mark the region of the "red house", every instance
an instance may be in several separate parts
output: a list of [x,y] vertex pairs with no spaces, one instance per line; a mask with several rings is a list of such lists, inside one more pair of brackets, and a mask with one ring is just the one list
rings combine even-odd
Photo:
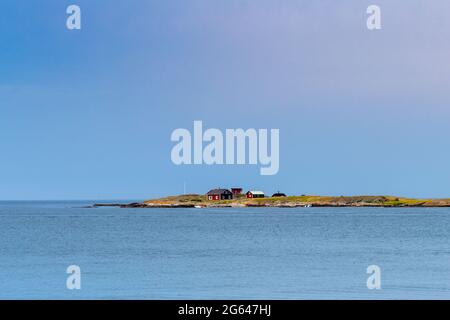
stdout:
[[241,188],[231,188],[231,191],[233,195],[239,195],[241,194],[243,189]]
[[211,189],[206,195],[207,199],[210,200],[231,200],[233,197],[233,193],[226,189]]
[[249,191],[246,193],[246,197],[249,198],[263,198],[265,197],[264,192],[260,191]]

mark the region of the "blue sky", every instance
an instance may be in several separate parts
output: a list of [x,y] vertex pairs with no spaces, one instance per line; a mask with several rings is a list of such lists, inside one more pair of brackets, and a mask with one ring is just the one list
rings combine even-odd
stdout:
[[[289,194],[390,194],[419,197],[450,197],[450,62],[450,19],[450,4],[447,0],[377,1],[203,0],[173,1],[49,1],[2,0],[0,7],[0,199],[141,199],[183,192],[184,181],[188,192],[203,193],[211,187],[241,186],[247,189],[261,189],[269,193],[280,190]],[[206,128],[280,128],[280,172],[274,176],[260,176],[258,166],[174,166],[170,158],[170,133],[177,128],[192,128],[193,120],[202,120]],[[77,3],[82,9],[82,30],[70,31],[65,28],[66,6]],[[380,5],[382,12],[382,31],[369,31],[366,27],[366,7],[374,3]]]

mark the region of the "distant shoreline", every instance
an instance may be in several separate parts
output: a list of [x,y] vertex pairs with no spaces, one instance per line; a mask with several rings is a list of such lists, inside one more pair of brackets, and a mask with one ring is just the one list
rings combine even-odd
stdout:
[[207,200],[206,195],[192,194],[187,195],[171,196],[163,198],[154,199],[126,204],[120,203],[98,203],[88,208],[110,207],[131,208],[229,208],[262,207],[292,208],[303,207],[406,207],[450,207],[450,199],[420,199],[406,198],[391,196],[342,196],[338,197],[326,196],[312,196],[308,195],[280,197],[272,197],[248,199],[242,196],[232,200],[219,200],[215,201]]

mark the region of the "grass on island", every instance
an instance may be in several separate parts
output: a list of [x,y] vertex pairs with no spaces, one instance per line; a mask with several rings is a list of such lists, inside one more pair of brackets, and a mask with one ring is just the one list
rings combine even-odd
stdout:
[[338,197],[332,196],[318,196],[308,195],[281,197],[274,198],[270,197],[255,199],[248,199],[243,195],[239,195],[237,199],[212,201],[207,200],[206,195],[192,194],[185,194],[187,195],[170,196],[158,199],[148,200],[143,203],[153,205],[197,205],[201,206],[212,205],[232,205],[255,206],[277,206],[275,205],[284,206],[306,205],[325,206],[376,206],[393,207],[416,206],[450,206],[450,199],[417,199],[389,196],[342,196]]

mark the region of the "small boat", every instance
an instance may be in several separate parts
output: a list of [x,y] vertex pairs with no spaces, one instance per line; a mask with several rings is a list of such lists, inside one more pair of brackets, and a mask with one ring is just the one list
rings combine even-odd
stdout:
[[308,204],[303,207],[307,208],[312,207],[312,205],[310,204]]
[[196,205],[195,204],[194,208],[204,208],[202,206]]

